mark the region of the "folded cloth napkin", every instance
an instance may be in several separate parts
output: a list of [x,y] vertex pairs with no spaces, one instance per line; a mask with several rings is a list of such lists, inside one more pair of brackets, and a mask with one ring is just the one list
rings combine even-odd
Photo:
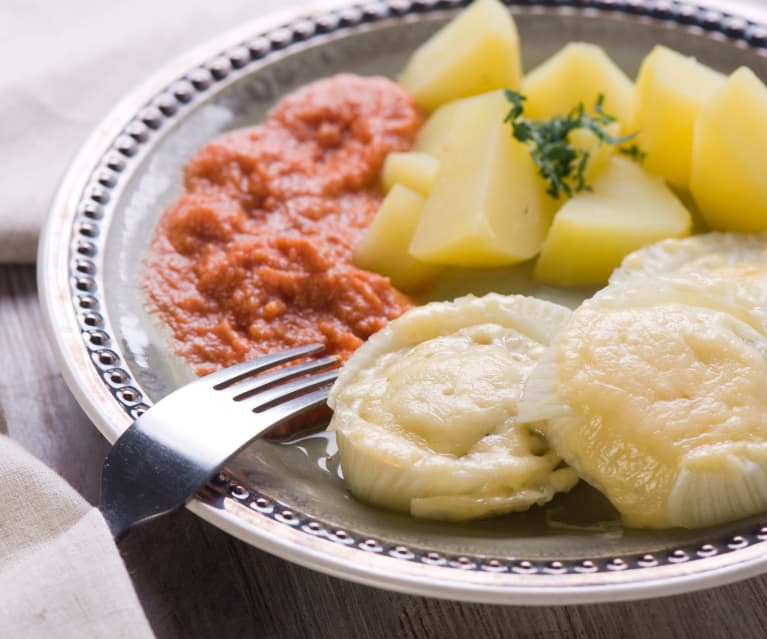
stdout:
[[0,435],[0,637],[32,639],[99,637],[118,639],[141,639],[153,636],[106,523],[99,512],[91,506],[61,478],[7,437]]

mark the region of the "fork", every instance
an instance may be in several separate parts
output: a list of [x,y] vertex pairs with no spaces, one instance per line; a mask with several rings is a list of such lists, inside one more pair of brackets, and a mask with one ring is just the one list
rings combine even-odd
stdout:
[[178,509],[191,499],[219,470],[227,460],[254,439],[275,430],[297,416],[324,403],[339,370],[324,370],[339,363],[336,356],[328,356],[269,370],[297,359],[317,354],[325,346],[312,344],[265,356],[221,370],[192,382],[163,398],[137,419],[118,439],[107,455],[102,469],[100,507],[115,539],[119,539],[133,526]]

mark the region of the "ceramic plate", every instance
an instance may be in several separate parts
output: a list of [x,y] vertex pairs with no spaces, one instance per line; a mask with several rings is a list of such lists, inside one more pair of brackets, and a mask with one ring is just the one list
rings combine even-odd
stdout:
[[[149,405],[193,376],[189,367],[169,352],[163,328],[146,314],[136,277],[153,229],[163,209],[181,193],[182,165],[195,150],[223,131],[259,122],[281,96],[312,80],[343,71],[395,75],[413,49],[457,11],[460,1],[392,0],[353,5],[332,0],[292,14],[277,15],[251,23],[180,58],[128,96],[95,131],[76,158],[53,205],[40,249],[40,292],[49,335],[70,388],[98,428],[111,442]],[[530,604],[602,601],[655,596],[713,586],[767,570],[767,515],[704,530],[639,531],[623,529],[609,503],[583,483],[574,492],[532,512],[471,524],[444,524],[416,520],[364,506],[350,498],[338,476],[332,437],[322,434],[289,444],[261,441],[248,448],[189,507],[198,515],[243,540],[289,560],[354,581],[416,594],[485,602]],[[551,1],[510,3],[523,41],[524,63],[528,69],[571,40],[598,42],[633,77],[643,55],[659,42],[694,56],[725,73],[744,63],[767,80],[767,29],[742,19],[676,2],[632,0]],[[487,279],[478,278],[469,289],[493,288]]]

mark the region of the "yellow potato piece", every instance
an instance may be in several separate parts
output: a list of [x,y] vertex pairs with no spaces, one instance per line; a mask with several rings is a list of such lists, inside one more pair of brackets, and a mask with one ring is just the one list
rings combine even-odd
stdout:
[[[602,142],[594,132],[588,129],[574,129],[569,135],[568,140],[572,146],[588,153],[589,155],[583,174],[585,183],[588,187],[600,173],[607,167],[610,157],[614,154],[616,146]],[[612,137],[618,137],[620,133],[620,124],[616,121],[603,126],[606,133]]]
[[455,109],[460,104],[461,100],[458,100],[448,103],[440,107],[429,117],[420,130],[413,148],[414,151],[432,155],[438,158],[445,147],[445,140],[449,131]]
[[353,250],[353,263],[361,268],[388,276],[396,287],[406,291],[412,291],[424,288],[436,277],[439,269],[432,265],[423,263],[413,258],[408,252],[408,245],[420,218],[424,204],[424,198],[419,194],[397,183],[390,191],[383,201],[373,221]]
[[656,46],[643,61],[636,81],[636,99],[634,116],[630,129],[638,132],[635,141],[647,155],[643,165],[648,171],[662,176],[677,187],[688,188],[689,184],[694,125],[700,111],[712,95],[725,82],[725,76],[698,62],[694,59],[662,46]]
[[430,192],[439,167],[439,161],[434,157],[425,153],[415,152],[394,152],[387,155],[381,175],[381,182],[384,193],[388,193],[395,184],[400,184],[425,196]]
[[591,192],[583,191],[566,201],[557,213],[544,243],[534,271],[534,278],[545,283],[567,286],[605,285],[613,269],[619,266],[624,256],[640,247],[668,237],[682,237],[689,233],[691,226],[691,215],[661,179],[650,175],[635,163],[623,157],[615,156],[609,159],[607,166],[593,183]]
[[550,222],[554,202],[544,193],[544,185],[538,176],[527,147],[513,139],[509,126],[502,121],[510,107],[502,92],[498,91],[465,99],[455,106],[436,178],[410,247],[411,255],[425,262],[461,266],[492,266],[511,264],[531,258],[538,252]]
[[521,76],[521,62],[518,33],[513,19],[508,9],[499,0],[477,0],[415,51],[399,78],[400,83],[423,109],[431,111],[443,104],[452,100],[502,88],[518,88]]
[[741,67],[732,74],[702,109],[695,125],[691,171],[690,189],[706,223],[713,229],[749,232],[767,230],[767,125],[767,87],[747,68]]
[[600,94],[604,96],[604,111],[617,118],[625,129],[633,110],[634,88],[633,83],[599,46],[587,43],[571,43],[527,74],[522,80],[522,94],[526,96],[524,116],[533,119],[547,119],[557,115],[565,115],[580,103],[591,112]]

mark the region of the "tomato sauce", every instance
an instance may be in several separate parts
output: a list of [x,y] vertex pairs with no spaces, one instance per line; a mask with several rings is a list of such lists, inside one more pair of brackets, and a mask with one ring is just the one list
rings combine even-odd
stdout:
[[423,118],[408,95],[388,79],[339,75],[304,87],[285,98],[262,125],[229,133],[203,147],[187,164],[184,175],[185,193],[164,213],[153,238],[141,277],[152,308],[171,329],[174,349],[202,374],[255,356],[313,342],[325,343],[328,351],[346,358],[368,337],[412,306],[411,300],[394,288],[386,277],[356,268],[351,262],[351,250],[376,213],[381,197],[376,183],[386,154],[410,148]]

